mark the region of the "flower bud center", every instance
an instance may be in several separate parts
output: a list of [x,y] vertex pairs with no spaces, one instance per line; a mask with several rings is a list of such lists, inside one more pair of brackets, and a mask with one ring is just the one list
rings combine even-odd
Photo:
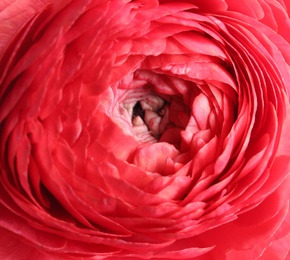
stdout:
[[[126,134],[133,135],[139,142],[148,143],[164,142],[172,144],[176,147],[180,147],[182,140],[181,132],[185,130],[190,118],[190,104],[194,90],[189,83],[183,80],[157,74],[153,74],[146,71],[138,71],[122,80],[118,85],[118,102],[119,106],[113,111],[114,119],[121,127]],[[182,92],[177,91],[178,88],[185,91],[187,95]]]
[[168,105],[166,105],[166,101],[158,96],[154,94],[150,94],[143,99],[138,101],[134,106],[132,112],[132,120],[133,130],[136,135],[140,137],[144,134],[148,133],[156,139],[159,139],[161,135],[166,129],[169,123],[168,113],[165,112],[168,110]]

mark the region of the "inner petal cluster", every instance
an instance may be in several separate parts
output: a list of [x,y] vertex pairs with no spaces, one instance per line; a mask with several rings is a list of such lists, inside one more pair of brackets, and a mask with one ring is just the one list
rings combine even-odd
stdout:
[[[166,142],[172,144],[179,148],[181,140],[181,132],[185,129],[190,118],[190,109],[189,102],[185,100],[181,94],[177,93],[174,94],[168,93],[168,89],[172,89],[174,82],[170,82],[170,77],[156,74],[151,77],[152,81],[147,81],[147,72],[144,73],[139,71],[134,73],[134,75],[130,81],[124,80],[118,87],[118,101],[113,114],[118,123],[126,133],[130,132],[136,139],[142,143],[149,142],[147,143]],[[186,83],[181,80],[182,84],[186,85]]]
[[167,128],[170,123],[169,116],[169,107],[164,99],[155,94],[150,94],[133,105],[135,107],[129,106],[130,110],[127,112],[131,114],[133,130],[134,134],[142,140],[151,139],[150,136],[158,140]]

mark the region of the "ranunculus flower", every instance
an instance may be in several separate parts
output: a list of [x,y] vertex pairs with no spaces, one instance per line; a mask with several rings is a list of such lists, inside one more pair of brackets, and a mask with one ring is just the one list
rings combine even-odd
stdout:
[[290,21],[286,10],[290,11],[290,2],[286,0],[187,0],[182,1],[158,0],[4,0],[0,4],[0,259],[255,259],[283,259],[290,256],[290,213],[289,209],[290,189],[290,107],[289,103],[290,83]]

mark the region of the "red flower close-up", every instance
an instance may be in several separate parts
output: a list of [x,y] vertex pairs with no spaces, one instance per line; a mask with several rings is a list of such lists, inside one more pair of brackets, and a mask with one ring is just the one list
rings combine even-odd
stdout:
[[111,260],[136,259],[255,260],[290,260],[290,1],[286,0],[25,0],[5,0],[0,2],[0,258],[5,260],[24,259],[103,259]]

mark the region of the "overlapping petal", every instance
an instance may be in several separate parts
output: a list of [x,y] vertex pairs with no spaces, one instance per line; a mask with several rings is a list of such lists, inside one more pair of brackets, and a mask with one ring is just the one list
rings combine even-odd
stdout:
[[[289,252],[289,176],[290,167],[289,134],[290,50],[288,30],[289,18],[283,1],[183,1],[74,1],[50,2],[27,1],[21,5],[9,0],[2,8],[0,20],[3,24],[0,63],[3,69],[0,75],[0,151],[0,188],[0,228],[10,241],[5,251],[0,240],[1,254],[6,257],[17,242],[20,252],[33,259],[57,257],[107,259],[137,258],[144,259],[225,259],[286,257]],[[24,8],[30,7],[18,18],[14,15]]]

